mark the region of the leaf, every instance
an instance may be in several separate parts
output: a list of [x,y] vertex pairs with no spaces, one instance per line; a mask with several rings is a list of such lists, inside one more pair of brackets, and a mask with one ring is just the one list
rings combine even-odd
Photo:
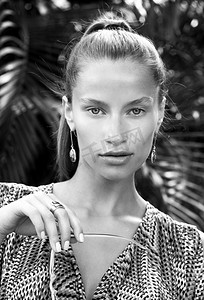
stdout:
[[[203,135],[204,115],[204,103],[202,99],[204,92],[203,67],[203,26],[197,26],[196,33],[190,24],[193,18],[197,18],[202,25],[204,19],[203,11],[199,12],[195,7],[201,7],[202,1],[189,1],[185,3],[185,9],[182,10],[183,4],[179,2],[166,0],[163,5],[148,1],[148,5],[135,10],[136,25],[140,25],[138,20],[144,11],[143,19],[146,18],[146,23],[138,27],[138,32],[153,38],[156,45],[159,49],[169,69],[169,99],[174,99],[167,104],[168,114],[162,135],[158,137],[157,146],[157,161],[153,166],[148,160],[141,170],[141,181],[137,177],[139,189],[146,199],[157,205],[161,209],[168,209],[169,214],[178,220],[188,222],[196,225],[204,231],[203,215],[204,195],[204,139]],[[62,57],[61,52],[67,43],[77,38],[84,27],[82,20],[87,20],[96,15],[96,9],[75,9],[66,11],[54,9],[50,7],[46,15],[29,17],[19,13],[18,2],[13,2],[2,1],[8,5],[3,7],[0,18],[2,22],[0,42],[1,47],[0,56],[2,62],[0,88],[0,160],[1,164],[0,173],[1,180],[10,180],[27,183],[37,184],[37,179],[34,180],[35,166],[42,152],[47,156],[49,152],[47,145],[50,141],[51,131],[57,131],[60,109],[60,90],[55,93],[49,92],[60,85],[59,81],[62,76],[59,61]],[[45,181],[51,178],[47,175],[40,178],[38,182]],[[42,172],[42,160],[38,170],[39,178]],[[132,6],[129,14],[132,15]],[[128,4],[124,8],[128,10]],[[118,10],[121,5],[117,5]]]

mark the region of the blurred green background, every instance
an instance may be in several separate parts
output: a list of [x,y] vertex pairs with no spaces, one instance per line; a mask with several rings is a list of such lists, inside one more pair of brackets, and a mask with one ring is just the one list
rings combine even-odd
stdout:
[[55,164],[56,154],[56,134],[60,115],[61,103],[61,94],[56,92],[61,85],[64,58],[62,52],[67,44],[72,44],[81,34],[91,19],[97,17],[101,12],[112,11],[124,16],[138,32],[143,34],[153,40],[168,69],[168,86],[169,92],[165,119],[162,131],[157,141],[157,162],[151,165],[150,159],[136,175],[136,186],[143,197],[178,220],[197,225],[200,229],[204,230],[204,83],[204,1],[162,0],[88,1],[46,0],[1,0],[0,7],[0,181],[13,182],[19,182],[31,185],[38,185],[57,181],[57,169]]

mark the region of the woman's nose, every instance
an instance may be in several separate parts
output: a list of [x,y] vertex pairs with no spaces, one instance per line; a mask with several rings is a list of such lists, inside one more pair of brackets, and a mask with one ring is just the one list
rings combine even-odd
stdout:
[[117,146],[121,144],[126,142],[127,140],[127,135],[124,127],[122,124],[122,120],[121,122],[120,118],[114,118],[107,124],[106,131],[107,129],[106,136],[106,142],[109,144],[113,144],[111,145]]

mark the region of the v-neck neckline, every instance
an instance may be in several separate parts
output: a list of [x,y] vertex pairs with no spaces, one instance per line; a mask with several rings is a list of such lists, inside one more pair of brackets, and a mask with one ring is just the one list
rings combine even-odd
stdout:
[[[130,264],[131,259],[133,254],[137,251],[137,247],[145,251],[144,249],[138,246],[137,246],[130,241],[125,247],[122,251],[110,265],[102,276],[101,279],[97,285],[92,297],[93,300],[96,299],[97,293],[101,293],[100,288],[105,285],[105,283],[110,280],[111,275],[115,277],[116,273],[117,275],[116,269],[119,268],[121,269],[123,261],[125,260],[124,269],[124,274],[129,270]],[[78,263],[73,249],[71,245],[70,246],[69,251],[69,255],[71,255],[72,260],[74,264],[74,268],[77,276],[78,278],[78,283],[81,289],[82,294],[83,296],[83,300],[86,299],[86,294],[85,287]],[[142,228],[148,219],[149,211],[152,207],[152,205],[148,202],[146,202],[146,206],[144,214],[132,238],[134,240],[138,242]]]
[[[124,274],[128,271],[130,267],[130,263],[132,256],[137,250],[139,248],[145,251],[144,249],[138,246],[137,246],[130,241],[116,258],[109,266],[102,276],[101,279],[97,285],[92,297],[93,300],[96,299],[97,293],[100,293],[100,288],[105,285],[106,282],[110,280],[110,275],[114,276],[114,278],[117,273],[114,269],[121,268],[122,263],[125,259],[124,270]],[[83,280],[82,275],[73,250],[72,246],[70,245],[67,253],[62,254],[66,256],[68,255],[71,258],[73,265],[78,284],[79,290],[81,290],[81,294],[82,298],[78,298],[83,300],[87,299],[86,296],[85,286]],[[146,203],[145,211],[137,228],[134,234],[133,235],[132,239],[140,243],[140,236],[142,229],[147,221],[148,220],[149,212],[152,208],[152,206],[147,200]],[[54,183],[51,183],[48,188],[53,193]],[[141,245],[144,246],[146,245]]]

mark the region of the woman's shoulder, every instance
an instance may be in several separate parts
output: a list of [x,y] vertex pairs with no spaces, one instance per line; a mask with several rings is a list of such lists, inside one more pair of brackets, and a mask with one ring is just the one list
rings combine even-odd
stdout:
[[152,230],[153,234],[153,239],[158,238],[162,241],[165,242],[166,246],[172,246],[175,250],[182,255],[187,252],[191,253],[199,250],[204,254],[204,234],[194,225],[189,224],[175,220],[169,215],[160,211],[154,207],[149,203],[148,222],[149,230]]
[[45,192],[50,193],[52,192],[53,184],[42,185],[35,187],[37,186],[30,186],[25,184],[19,183],[13,183],[1,182],[0,185],[0,206],[7,204],[16,200],[28,194],[36,192],[40,190]]
[[147,244],[152,262],[154,260],[160,267],[166,274],[170,271],[175,280],[178,285],[176,287],[183,295],[187,295],[188,291],[193,292],[195,296],[193,299],[203,299],[204,288],[204,256],[203,233],[200,232],[196,226],[177,221],[167,214],[161,212],[150,204],[149,205],[147,211],[147,220],[145,223],[143,236],[146,238]]

